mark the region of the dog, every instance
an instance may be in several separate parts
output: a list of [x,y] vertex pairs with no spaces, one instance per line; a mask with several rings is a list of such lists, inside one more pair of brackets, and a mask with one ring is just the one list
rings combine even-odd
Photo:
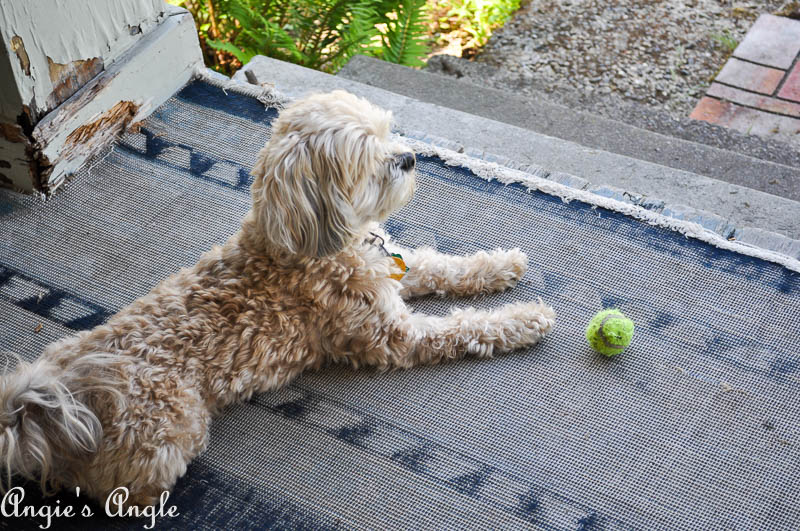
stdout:
[[[10,488],[15,475],[38,482],[45,493],[76,486],[101,503],[119,486],[129,490],[128,506],[151,506],[186,472],[188,463],[206,448],[210,420],[227,406],[285,385],[302,372],[332,362],[380,369],[405,368],[457,359],[469,354],[484,358],[534,344],[554,326],[555,312],[540,300],[510,304],[493,311],[455,309],[443,318],[412,313],[404,299],[427,294],[470,296],[513,287],[527,270],[527,257],[519,249],[482,251],[470,256],[447,256],[428,248],[413,250],[397,248],[378,224],[411,199],[416,185],[414,152],[390,134],[391,114],[344,90],[302,98],[281,110],[253,169],[252,205],[236,234],[204,254],[194,266],[180,270],[100,326],[54,342],[32,363],[19,362],[0,378],[0,457],[5,469],[4,488]],[[400,253],[408,271],[392,255]]]

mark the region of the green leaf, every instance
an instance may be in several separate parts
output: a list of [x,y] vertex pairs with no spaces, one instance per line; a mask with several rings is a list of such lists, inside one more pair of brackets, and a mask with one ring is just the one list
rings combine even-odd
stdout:
[[205,40],[212,48],[229,53],[235,56],[242,64],[246,64],[253,57],[258,54],[256,51],[250,50],[242,50],[236,46],[229,42],[217,41],[210,39]]
[[397,4],[396,20],[386,17],[387,30],[385,34],[384,44],[382,52],[382,58],[387,61],[410,66],[421,66],[425,64],[419,59],[428,53],[428,48],[424,43],[426,28],[424,24],[424,11],[426,0],[402,0]]

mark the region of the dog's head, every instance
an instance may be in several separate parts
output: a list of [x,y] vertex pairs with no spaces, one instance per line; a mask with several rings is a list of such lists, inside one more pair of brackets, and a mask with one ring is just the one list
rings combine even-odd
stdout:
[[415,156],[408,147],[390,138],[391,114],[343,90],[324,94],[316,94],[294,102],[283,110],[273,124],[272,136],[260,153],[252,174],[254,178],[252,193],[255,221],[268,243],[293,253],[311,256],[322,256],[336,253],[362,235],[361,229],[369,222],[380,221],[410,200],[415,188]]

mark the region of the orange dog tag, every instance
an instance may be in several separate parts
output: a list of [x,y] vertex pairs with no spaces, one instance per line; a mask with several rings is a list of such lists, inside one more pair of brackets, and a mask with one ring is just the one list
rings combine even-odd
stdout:
[[395,263],[399,268],[402,272],[401,273],[391,274],[390,275],[391,278],[399,281],[403,278],[405,274],[409,269],[406,265],[400,254],[393,253],[391,256]]

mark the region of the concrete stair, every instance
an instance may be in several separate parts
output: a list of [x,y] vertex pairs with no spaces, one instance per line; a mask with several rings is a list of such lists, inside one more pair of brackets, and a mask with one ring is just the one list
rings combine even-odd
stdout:
[[795,200],[800,202],[800,167],[793,167],[762,160],[746,155],[641,129],[621,122],[554,104],[490,88],[482,87],[466,81],[400,66],[365,56],[356,56],[339,72],[339,76],[431,103],[481,116],[550,136],[574,142],[586,147],[607,151],[721,180]]
[[[784,137],[777,137],[771,134],[770,138],[749,134],[685,116],[680,118],[675,117],[664,108],[648,106],[640,103],[620,101],[613,111],[607,106],[600,103],[603,98],[598,96],[596,103],[602,111],[594,113],[590,110],[583,114],[598,114],[637,128],[655,132],[666,136],[716,148],[729,152],[793,167],[800,168],[800,151]],[[494,85],[493,79],[502,74],[499,67],[481,62],[476,62],[446,55],[438,55],[430,58],[424,71],[452,79],[470,82],[474,85]],[[524,97],[531,104],[538,106],[550,101],[558,104],[549,107],[556,109],[592,109],[591,104],[582,99],[577,93],[570,94],[562,88],[549,93],[537,91],[530,93],[530,87],[525,87],[524,82],[521,78],[517,83],[519,88],[512,86],[502,89],[515,98]],[[675,161],[664,152],[652,150],[638,153],[649,161],[667,165],[678,164],[680,168],[689,171],[719,172],[709,176],[723,179],[731,172],[729,164],[714,165],[712,159],[705,161],[705,168],[696,165],[698,161],[702,164],[705,159],[689,157],[685,162]]]
[[[360,56],[353,59],[337,77],[264,57],[256,57],[234,76],[233,81],[265,83],[294,98],[309,92],[345,89],[393,111],[396,125],[404,134],[533,173],[574,187],[637,204],[676,218],[694,221],[725,236],[800,259],[800,169],[638,129],[621,123],[558,106],[521,99],[513,95],[440,76]],[[658,155],[660,162],[648,161],[649,155]]]

